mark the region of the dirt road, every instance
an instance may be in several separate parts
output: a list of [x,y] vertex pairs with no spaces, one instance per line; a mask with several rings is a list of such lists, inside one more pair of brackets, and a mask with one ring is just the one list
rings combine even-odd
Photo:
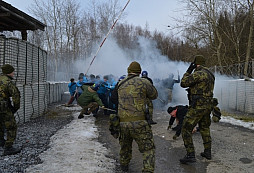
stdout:
[[[181,136],[177,140],[173,140],[172,138],[176,131],[167,130],[169,116],[166,112],[160,111],[154,111],[154,119],[159,123],[152,127],[153,130],[156,148],[156,164],[155,173],[162,173],[174,172],[183,173],[212,173],[216,172],[225,173],[253,173],[254,167],[254,134],[252,130],[224,123],[212,123],[211,127],[212,143],[212,160],[206,160],[199,155],[203,150],[202,139],[200,133],[195,133],[193,136],[194,143],[196,151],[197,163],[186,165],[179,163],[179,159],[183,157],[186,153]],[[102,116],[97,118],[96,123],[100,132],[99,141],[101,142],[111,151],[109,157],[118,160],[119,158],[119,145],[118,140],[113,138],[110,134],[108,128],[108,117]],[[141,172],[142,166],[142,157],[138,150],[135,141],[133,144],[133,157],[130,164],[129,172]],[[119,163],[117,160],[117,166],[115,172],[120,172]]]

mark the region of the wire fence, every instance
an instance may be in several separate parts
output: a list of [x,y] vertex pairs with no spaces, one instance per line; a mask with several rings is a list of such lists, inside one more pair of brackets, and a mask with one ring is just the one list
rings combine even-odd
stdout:
[[229,76],[242,79],[245,77],[254,78],[254,69],[253,63],[254,65],[254,59],[253,59],[249,61],[247,65],[247,73],[246,75],[244,74],[245,62],[244,62],[233,64],[226,66],[216,66],[209,68],[214,72],[220,74]]
[[18,122],[22,123],[28,121],[32,118],[37,117],[44,113],[47,109],[49,104],[56,102],[61,100],[61,94],[65,91],[67,86],[66,83],[50,83],[46,81],[47,75],[47,52],[36,46],[25,41],[14,38],[5,38],[4,36],[0,36],[0,66],[7,64],[11,64],[15,69],[15,75],[14,80],[20,92],[21,96],[21,106],[16,115]]

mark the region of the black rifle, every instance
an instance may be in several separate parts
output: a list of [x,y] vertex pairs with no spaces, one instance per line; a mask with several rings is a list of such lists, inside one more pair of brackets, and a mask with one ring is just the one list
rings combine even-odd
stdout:
[[149,110],[149,108],[146,104],[145,113],[145,118],[148,123],[148,125],[152,125],[157,124],[157,123],[153,121],[150,115]]

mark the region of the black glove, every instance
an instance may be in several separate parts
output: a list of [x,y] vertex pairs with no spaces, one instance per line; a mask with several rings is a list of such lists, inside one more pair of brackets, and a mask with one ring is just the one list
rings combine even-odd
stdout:
[[186,72],[190,74],[192,73],[192,71],[198,66],[196,64],[192,62]]
[[13,114],[15,114],[17,111],[17,109],[16,109],[11,105],[10,104],[10,109]]

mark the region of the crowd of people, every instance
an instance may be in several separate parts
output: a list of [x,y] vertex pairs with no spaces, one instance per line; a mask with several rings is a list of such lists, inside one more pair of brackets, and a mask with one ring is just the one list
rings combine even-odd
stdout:
[[[142,172],[154,172],[155,162],[155,147],[151,125],[156,124],[153,120],[153,104],[152,100],[158,99],[158,92],[152,79],[148,77],[148,71],[141,71],[141,67],[139,63],[134,60],[127,69],[128,76],[121,76],[116,83],[113,77],[104,76],[102,81],[92,75],[88,78],[82,74],[79,77],[83,83],[82,89],[84,93],[79,93],[77,84],[76,92],[78,99],[78,104],[82,106],[82,111],[78,118],[83,118],[83,114],[88,114],[92,113],[96,116],[99,106],[104,109],[104,114],[107,114],[108,109],[113,111],[110,112],[110,129],[111,133],[115,138],[119,138],[119,143],[121,147],[120,152],[120,164],[123,171],[128,171],[128,167],[132,156],[132,143],[134,139],[138,145],[139,150],[143,155],[143,167]],[[169,107],[167,111],[171,116],[168,128],[177,131],[173,138],[175,140],[182,134],[183,139],[187,154],[179,161],[182,163],[189,163],[196,162],[195,155],[195,151],[192,139],[192,134],[198,130],[201,134],[204,144],[204,152],[201,153],[201,157],[211,160],[211,144],[210,127],[211,121],[210,117],[211,111],[213,114],[212,120],[217,123],[221,116],[219,108],[217,107],[218,103],[217,99],[213,98],[213,91],[215,78],[213,74],[204,66],[205,60],[203,56],[196,56],[194,61],[189,67],[181,80],[178,73],[178,80],[173,79],[173,75],[171,73],[168,79],[161,80],[165,88],[168,98],[165,102],[172,102],[172,91],[175,83],[180,83],[181,87],[187,88],[189,105],[177,105],[173,107]],[[85,101],[81,99],[83,95],[89,97]],[[72,100],[74,91],[70,91]],[[175,119],[177,125],[172,128]],[[68,86],[71,89],[73,81]]]
[[[132,143],[134,139],[138,145],[139,150],[143,156],[143,165],[142,172],[154,172],[155,164],[155,145],[151,125],[156,124],[153,120],[153,100],[158,99],[158,91],[154,85],[153,80],[149,78],[147,71],[141,71],[141,67],[138,62],[134,61],[127,68],[127,76],[122,75],[118,80],[112,75],[103,76],[103,79],[92,74],[89,77],[80,72],[77,83],[73,77],[68,85],[70,93],[70,99],[65,106],[70,106],[75,99],[82,109],[78,117],[79,119],[84,118],[84,114],[88,115],[92,113],[96,117],[100,108],[102,108],[104,115],[110,115],[110,129],[111,133],[115,138],[119,138],[120,150],[120,163],[122,171],[128,171],[130,161],[132,157]],[[197,55],[181,79],[175,80],[171,77],[171,81],[170,85],[172,90],[174,83],[180,83],[180,87],[187,88],[187,95],[189,102],[189,106],[178,105],[168,108],[168,112],[171,116],[169,123],[168,129],[171,129],[174,121],[177,120],[177,126],[172,129],[177,131],[172,139],[177,139],[182,132],[182,137],[186,151],[186,155],[179,161],[184,164],[196,162],[194,144],[193,146],[192,135],[198,125],[199,130],[203,140],[204,150],[200,155],[209,160],[212,158],[211,150],[212,146],[210,131],[211,119],[210,114],[213,113],[212,120],[215,122],[219,122],[221,114],[218,106],[218,100],[213,97],[213,93],[215,77],[205,66],[205,59],[202,55]],[[11,65],[7,64],[2,67],[2,73],[0,76],[0,110],[0,147],[4,147],[3,155],[8,155],[15,154],[21,151],[21,150],[12,146],[16,137],[17,127],[15,120],[14,113],[20,108],[20,95],[19,91],[12,81],[14,74],[14,69]],[[4,139],[5,133],[7,137]],[[168,95],[173,91],[171,90]]]

